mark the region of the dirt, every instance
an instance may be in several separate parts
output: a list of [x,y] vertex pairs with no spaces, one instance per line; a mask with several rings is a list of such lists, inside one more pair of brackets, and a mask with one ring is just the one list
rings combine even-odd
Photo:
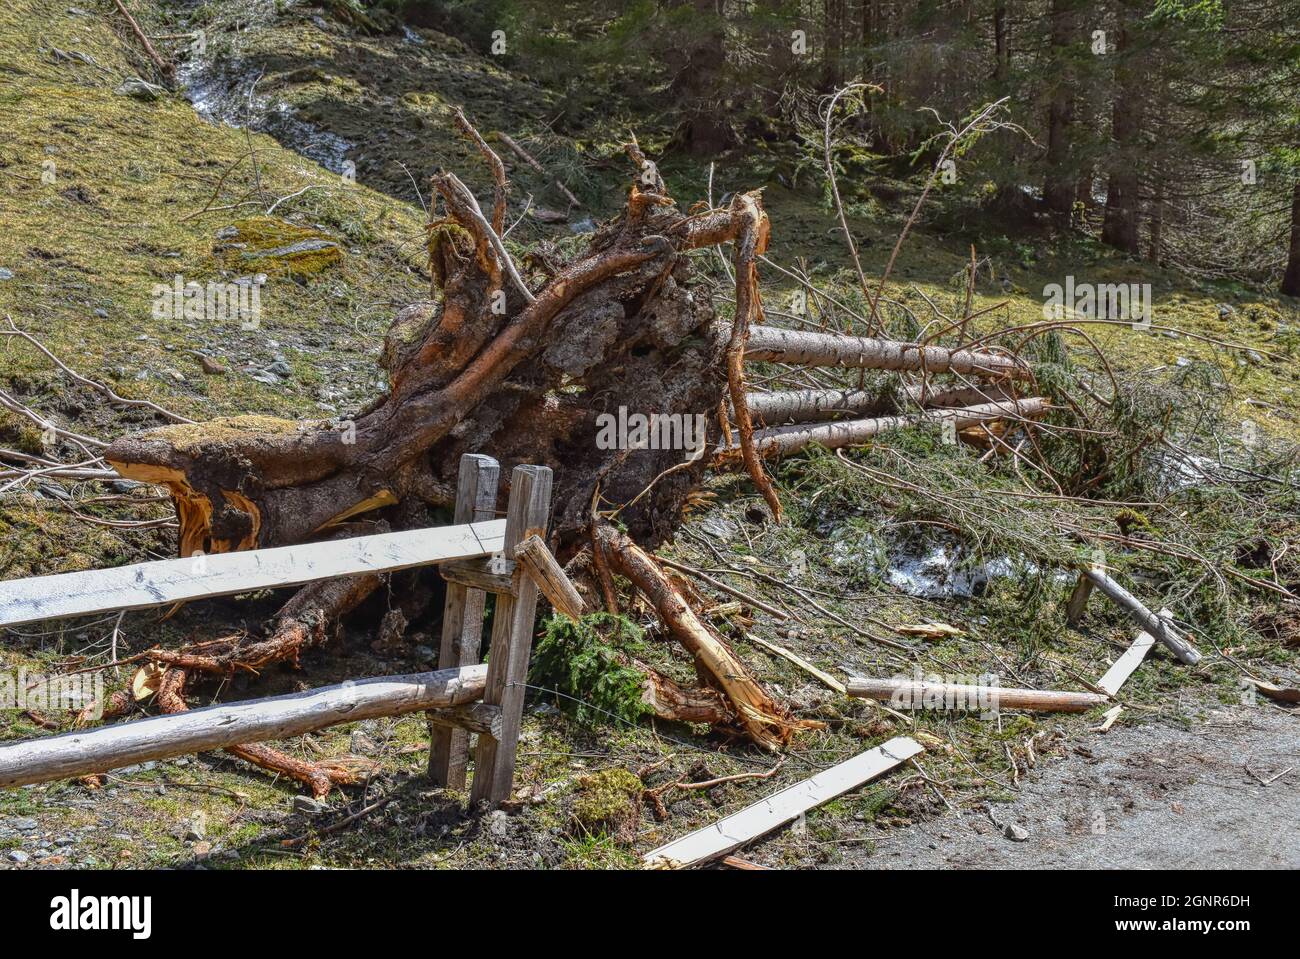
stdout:
[[[936,868],[976,869],[1121,868],[1163,869],[1300,868],[1300,721],[1271,705],[1214,707],[1185,725],[1158,722],[1134,727],[1118,726],[1105,735],[1087,733],[1073,737],[1065,755],[1043,763],[1029,776],[1012,802],[966,810],[890,832],[842,865],[865,869]],[[1006,835],[1018,826],[1029,834],[1021,841]]]

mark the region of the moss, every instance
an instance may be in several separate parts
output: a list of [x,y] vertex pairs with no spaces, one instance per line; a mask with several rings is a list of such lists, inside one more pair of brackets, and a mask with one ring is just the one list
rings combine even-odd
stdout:
[[236,221],[220,231],[213,251],[228,268],[243,272],[253,270],[295,276],[310,276],[338,263],[343,259],[343,250],[335,239],[319,232],[271,216],[260,216]]
[[307,432],[326,427],[326,421],[300,421],[262,415],[245,415],[219,418],[193,424],[177,424],[150,430],[148,436],[152,439],[167,443],[183,454],[195,454],[202,448],[245,439],[251,435],[264,434],[288,435]]
[[40,455],[45,452],[41,434],[29,420],[21,418],[7,410],[0,409],[0,445],[9,446],[19,451],[34,455]]
[[617,767],[579,778],[577,796],[574,803],[574,817],[584,834],[593,836],[609,835],[622,842],[630,842],[635,836],[635,830],[640,818],[640,799],[643,789],[642,781],[627,769]]

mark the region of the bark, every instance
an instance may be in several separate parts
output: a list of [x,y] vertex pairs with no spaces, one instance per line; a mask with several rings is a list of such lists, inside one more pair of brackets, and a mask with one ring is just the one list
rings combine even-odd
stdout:
[[1103,222],[1102,241],[1135,256],[1140,253],[1139,240],[1140,207],[1139,190],[1139,167],[1136,156],[1142,121],[1140,79],[1131,48],[1130,30],[1123,26],[1117,31],[1115,55],[1117,61],[1112,109],[1112,148],[1109,163],[1106,209]]
[[886,393],[866,390],[816,389],[748,394],[747,403],[751,414],[768,426],[832,419],[842,414],[866,414],[873,417],[892,412],[906,412],[913,404],[931,408],[975,405],[981,403],[1007,399],[1011,394],[1000,384],[992,384],[982,387],[947,387],[922,389],[918,386],[905,385],[900,388],[901,398],[895,399]]
[[1287,263],[1281,287],[1281,293],[1293,296],[1300,296],[1300,180],[1293,187],[1288,255]]
[[898,342],[868,337],[853,337],[834,334],[761,327],[751,331],[745,355],[746,361],[780,362],[804,366],[833,366],[911,371],[925,370],[931,373],[953,372],[969,375],[1003,376],[1025,380],[1031,375],[1027,366],[1010,355]]
[[1063,712],[1084,712],[1110,701],[1108,697],[1098,694],[1067,691],[1044,691],[993,686],[981,686],[895,679],[856,679],[847,684],[848,695],[886,703],[901,709],[949,708],[951,704],[967,706],[973,710],[995,711],[1002,708]]
[[[765,429],[754,433],[754,443],[759,453],[765,456],[792,453],[815,444],[831,449],[863,444],[884,432],[926,422],[939,423],[949,420],[960,430],[977,424],[1009,417],[1029,418],[1040,415],[1047,409],[1048,401],[1042,398],[1025,399],[983,404],[973,407],[929,410],[912,414],[843,421],[821,424],[799,424]],[[734,460],[734,448],[720,446],[715,452],[717,461],[723,463]]]

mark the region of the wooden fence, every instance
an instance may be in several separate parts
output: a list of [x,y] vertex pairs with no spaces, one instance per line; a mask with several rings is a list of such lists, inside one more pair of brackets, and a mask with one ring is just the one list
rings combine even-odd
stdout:
[[[0,747],[0,787],[85,775],[153,758],[288,736],[367,717],[429,710],[431,736],[430,775],[440,785],[460,789],[466,786],[469,732],[478,734],[471,802],[501,803],[511,794],[538,593],[537,585],[514,561],[515,546],[532,535],[546,536],[553,475],[548,467],[520,465],[512,472],[506,519],[495,518],[499,465],[490,457],[470,453],[462,458],[452,526],[172,560],[0,582],[0,628],[44,620],[153,607],[365,573],[382,573],[436,564],[448,583],[438,672],[373,678],[341,686],[83,730]],[[488,663],[480,667],[483,622],[489,595],[496,597]]]

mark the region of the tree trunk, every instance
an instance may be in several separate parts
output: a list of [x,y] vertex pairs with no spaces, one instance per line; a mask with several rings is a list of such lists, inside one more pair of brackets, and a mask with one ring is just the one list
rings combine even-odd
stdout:
[[1115,86],[1112,109],[1112,146],[1108,172],[1108,191],[1101,241],[1133,255],[1139,255],[1139,226],[1140,214],[1139,191],[1139,167],[1136,154],[1141,123],[1139,79],[1130,49],[1130,36],[1127,27],[1121,27],[1117,32],[1115,53],[1118,61],[1115,71]]
[[672,0],[668,7],[673,11],[691,7],[691,16],[684,22],[683,48],[672,62],[675,74],[669,91],[686,118],[674,135],[673,142],[693,156],[714,157],[735,144],[736,137],[727,119],[728,112],[723,102],[725,93],[726,37],[723,19],[717,0]]
[[1070,44],[1074,26],[1070,0],[1052,0],[1050,16],[1050,55],[1049,68],[1054,73],[1051,97],[1049,102],[1046,159],[1047,169],[1044,180],[1043,197],[1046,208],[1062,219],[1068,217],[1073,207],[1075,190],[1074,179],[1069,163],[1071,127],[1073,122],[1073,81],[1067,51]]
[[995,57],[995,63],[992,77],[997,83],[1005,82],[1008,76],[1010,58],[1007,19],[1007,5],[1001,1],[994,5],[993,18]]
[[1288,259],[1281,287],[1281,293],[1293,296],[1300,296],[1300,180],[1293,187]]

